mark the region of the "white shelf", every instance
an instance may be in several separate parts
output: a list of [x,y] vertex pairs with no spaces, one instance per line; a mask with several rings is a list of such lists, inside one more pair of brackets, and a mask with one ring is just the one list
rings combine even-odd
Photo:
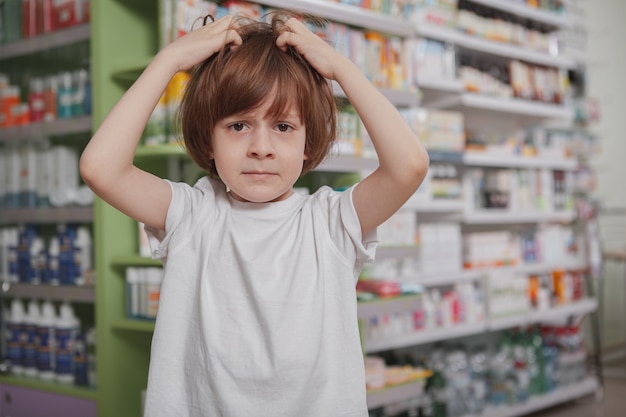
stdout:
[[586,262],[578,261],[566,261],[568,262],[558,263],[559,264],[546,263],[526,264],[518,266],[510,267],[512,269],[517,272],[521,273],[532,274],[538,274],[551,272],[555,270],[577,271],[584,270],[588,268],[588,264]]
[[593,299],[585,299],[576,302],[543,310],[533,310],[518,314],[514,314],[510,316],[493,318],[488,318],[488,329],[492,331],[496,331],[519,326],[525,326],[540,322],[542,323],[561,322],[572,316],[583,315],[597,310],[597,300]]
[[462,93],[457,99],[456,105],[477,109],[535,117],[541,119],[562,119],[569,120],[572,116],[572,109],[563,105],[559,105],[515,98],[497,97],[484,95],[476,93]]
[[[386,88],[379,88],[379,90],[395,107],[410,107],[419,106],[420,102],[420,97],[418,91],[409,91]],[[332,86],[335,97],[346,97],[345,93],[336,81],[332,81]]]
[[85,24],[61,30],[55,31],[35,37],[27,38],[4,44],[0,44],[0,60],[5,60],[11,58],[35,53],[83,41],[89,40],[90,36],[90,28],[89,24]]
[[57,136],[77,133],[90,132],[92,127],[92,120],[90,115],[64,119],[59,119],[48,122],[34,122],[27,125],[3,128],[0,128],[0,141],[39,139],[52,136]]
[[436,78],[422,78],[418,76],[418,81],[417,83],[419,88],[425,90],[434,90],[442,92],[459,93],[463,92],[464,88],[463,83],[459,80],[454,79]]
[[583,397],[583,396],[595,393],[599,386],[596,378],[590,376],[577,383],[558,388],[551,392],[541,395],[530,397],[526,402],[510,406],[502,406],[498,407],[494,406],[488,407],[484,412],[477,416],[464,416],[467,417],[516,417],[526,415],[556,405]]
[[459,270],[461,271],[446,273],[435,273],[431,274],[427,273],[420,273],[414,282],[423,286],[428,287],[451,285],[480,280],[485,274],[485,270]]
[[484,333],[488,330],[487,322],[473,324],[463,324],[454,326],[447,328],[425,329],[414,333],[392,337],[386,337],[376,341],[364,341],[366,351],[368,354],[387,350],[423,344]]
[[261,0],[257,2],[272,7],[288,9],[301,12],[308,13],[334,21],[396,36],[407,37],[412,36],[414,32],[413,26],[409,23],[401,19],[374,12],[357,7],[333,2],[325,0]]
[[538,274],[549,273],[556,270],[575,271],[584,270],[588,268],[588,264],[581,261],[564,261],[566,262],[554,263],[546,263],[538,262],[540,263],[523,264],[514,266],[492,267],[467,269],[470,271],[486,273],[490,271],[498,271],[510,273],[529,274]]
[[[463,417],[516,417],[526,415],[556,405],[583,397],[587,395],[593,394],[599,389],[599,384],[596,377],[589,376],[577,383],[561,387],[547,393],[530,397],[526,402],[514,405],[492,406],[488,406],[480,415],[467,415]],[[389,387],[378,390],[367,391],[367,400],[368,408],[371,409],[415,398],[421,394],[422,390],[422,381],[404,384],[396,387]]]
[[[562,321],[571,316],[577,316],[587,314],[597,309],[597,299],[585,299],[576,302],[539,311],[529,311],[504,317],[492,318],[487,318],[484,322],[471,324],[460,324],[445,328],[425,329],[412,333],[383,337],[378,340],[370,341],[364,340],[365,349],[367,353],[373,353],[393,349],[429,343],[484,333],[488,331],[496,331],[514,327],[530,325],[536,323],[546,323]],[[400,297],[396,299],[382,300],[364,303],[359,303],[359,317],[367,320],[370,316],[388,311],[400,311],[407,310],[410,305],[417,302],[416,297]]]
[[576,213],[572,211],[554,212],[534,212],[530,211],[526,212],[503,210],[494,209],[492,210],[484,210],[463,214],[463,222],[467,224],[483,225],[492,224],[538,223],[557,222],[567,223],[573,221],[576,217]]
[[417,397],[423,394],[425,382],[424,380],[419,380],[397,385],[367,391],[367,403],[368,409],[372,409],[393,404],[397,402]]
[[463,156],[463,164],[474,166],[502,167],[511,168],[544,168],[560,170],[575,170],[578,165],[578,161],[573,158],[558,158],[536,157],[523,157],[514,155],[494,154],[487,152],[478,152],[466,151]]
[[72,223],[89,223],[93,221],[93,208],[90,206],[79,207],[81,206],[73,206],[69,207],[31,208],[9,209],[0,209],[0,225],[15,224],[33,224]]
[[454,29],[430,24],[422,24],[417,26],[417,32],[420,36],[440,41],[452,43],[462,48],[491,55],[514,59],[518,59],[526,62],[553,67],[565,68],[570,69],[575,67],[576,63],[573,59],[563,56],[553,56],[548,53],[529,49],[510,44],[488,40],[478,37],[468,35]]
[[520,17],[525,18],[557,28],[570,28],[572,25],[567,16],[557,14],[557,13],[530,7],[520,3],[509,0],[468,0],[474,3],[483,5],[495,9],[513,14]]
[[26,299],[48,299],[58,301],[64,301],[80,303],[95,303],[95,289],[93,286],[55,285],[40,284],[38,285],[22,283],[11,283],[2,296]]

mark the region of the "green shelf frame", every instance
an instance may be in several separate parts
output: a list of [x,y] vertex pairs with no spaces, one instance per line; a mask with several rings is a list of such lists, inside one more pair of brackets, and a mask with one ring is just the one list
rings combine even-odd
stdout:
[[[146,390],[153,323],[133,321],[126,318],[126,296],[125,267],[137,263],[143,265],[142,261],[129,261],[128,254],[137,253],[137,222],[121,213],[97,197],[94,206],[94,257],[97,281],[96,288],[95,316],[97,345],[96,360],[98,383],[96,398],[98,416],[138,417],[141,412],[141,392]],[[159,8],[163,2],[151,0],[90,0],[91,31],[90,44],[93,98],[92,122],[94,131],[160,48],[159,21]]]
[[153,320],[143,319],[123,319],[114,322],[113,327],[116,330],[127,331],[152,333],[154,330],[155,323]]
[[112,259],[111,265],[117,267],[149,267],[162,266],[161,260],[156,260],[151,258],[143,257],[139,255],[120,255],[122,256],[117,256]]
[[142,58],[141,61],[135,64],[131,64],[122,68],[117,69],[113,70],[111,76],[113,80],[121,84],[126,85],[131,84],[138,78],[148,65],[152,58]]

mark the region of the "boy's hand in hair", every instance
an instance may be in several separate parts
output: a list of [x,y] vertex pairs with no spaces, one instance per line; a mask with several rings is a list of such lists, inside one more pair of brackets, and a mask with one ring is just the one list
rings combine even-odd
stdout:
[[291,18],[286,21],[276,42],[277,46],[282,50],[286,50],[288,46],[292,47],[305,58],[316,71],[326,78],[332,80],[337,80],[337,71],[348,66],[354,66],[349,60],[317,35],[309,30],[301,21],[296,18]]
[[353,202],[360,221],[363,234],[374,229],[385,221],[399,209],[418,188],[427,172],[429,161],[427,153],[410,127],[397,110],[352,62],[307,28],[302,22],[295,18],[291,18],[284,25],[276,43],[282,50],[292,47],[305,58],[308,63],[324,77],[335,81],[339,84],[362,121],[370,137],[378,158],[379,165],[377,169],[358,184],[353,192]]
[[235,22],[232,16],[225,16],[213,22],[207,22],[207,24],[184,35],[165,47],[160,53],[169,57],[167,58],[177,63],[176,71],[182,71],[187,70],[218,52],[227,46],[235,46],[240,45],[242,41],[234,26]]

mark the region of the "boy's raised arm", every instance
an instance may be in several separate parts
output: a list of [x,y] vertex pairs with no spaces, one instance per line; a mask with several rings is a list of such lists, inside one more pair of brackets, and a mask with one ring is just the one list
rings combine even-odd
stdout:
[[428,154],[414,133],[393,105],[384,97],[355,65],[309,30],[298,19],[289,19],[286,30],[279,38],[277,44],[281,47],[288,45],[295,47],[320,74],[339,83],[364,124],[370,136],[379,160],[379,167],[354,189],[353,199],[363,233],[371,230],[384,222],[404,204],[418,188],[427,173],[429,162]]
[[138,79],[112,109],[93,136],[81,156],[80,167],[81,176],[94,192],[109,204],[133,218],[150,226],[163,229],[165,224],[165,218],[171,198],[171,190],[168,184],[161,179],[134,166],[133,161],[135,151],[147,122],[168,82],[177,71],[185,70],[202,61],[229,44],[238,45],[241,41],[238,34],[230,28],[232,18],[227,16],[182,37],[160,51]]

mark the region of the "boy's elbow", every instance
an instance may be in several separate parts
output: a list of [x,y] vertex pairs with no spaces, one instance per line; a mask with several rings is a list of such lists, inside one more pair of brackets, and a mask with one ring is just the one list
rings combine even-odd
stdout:
[[83,153],[79,161],[79,172],[81,177],[87,186],[88,185],[92,190],[94,186],[97,182],[98,178],[102,178],[102,174],[98,174],[98,163],[91,157]]
[[409,177],[420,184],[421,184],[425,177],[428,171],[430,162],[429,156],[426,150],[422,148],[418,151],[416,157],[412,158],[411,163],[409,169]]

